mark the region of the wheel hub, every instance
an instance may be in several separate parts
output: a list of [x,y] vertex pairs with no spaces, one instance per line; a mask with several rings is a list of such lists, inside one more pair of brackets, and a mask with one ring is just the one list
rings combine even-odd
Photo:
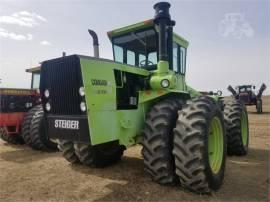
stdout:
[[220,120],[216,117],[214,117],[211,122],[210,125],[209,129],[208,142],[208,150],[209,164],[211,169],[214,174],[218,173],[221,167],[223,158],[224,142],[223,137],[223,133],[222,126]]

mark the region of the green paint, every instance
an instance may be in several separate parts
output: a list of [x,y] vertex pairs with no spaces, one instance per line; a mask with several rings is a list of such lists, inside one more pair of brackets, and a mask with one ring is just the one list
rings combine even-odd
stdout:
[[186,87],[188,93],[189,93],[192,98],[195,97],[201,96],[202,94],[191,87],[189,86]]
[[173,41],[177,43],[183,47],[188,48],[189,44],[189,42],[179,35],[175,33],[173,33]]
[[159,75],[163,74],[167,74],[169,70],[169,62],[167,61],[159,61],[157,65],[157,74],[161,74]]
[[150,80],[150,84],[151,88],[155,90],[159,89],[163,89],[162,84],[161,86],[161,82],[164,80],[168,80],[169,81],[169,85],[170,86],[166,87],[171,89],[175,88],[176,81],[176,77],[172,72],[171,74],[163,75],[158,75],[160,74],[154,75],[152,76]]
[[150,28],[150,27],[154,27],[154,25],[153,20],[149,20],[145,21],[134,24],[120,28],[113,30],[108,32],[108,36],[110,40],[113,38],[113,37],[122,35],[128,33],[143,29]]
[[241,117],[241,133],[243,145],[246,146],[248,141],[248,124],[247,115],[245,111],[243,111]]
[[208,138],[208,152],[209,164],[211,169],[213,173],[217,174],[219,171],[221,167],[223,159],[224,144],[223,139],[223,132],[221,123],[219,118],[218,117],[214,117],[211,121],[210,124]]
[[[185,95],[186,99],[189,95],[186,91],[184,83],[184,76],[176,75],[170,71],[167,75],[153,77],[160,80],[165,78],[169,80],[173,83],[174,79],[174,88],[163,89],[159,84],[159,88],[154,88],[150,90],[139,91],[139,102],[138,109],[130,110],[117,110],[117,106],[116,89],[122,87],[116,85],[114,74],[114,70],[119,70],[124,72],[128,72],[142,76],[148,79],[151,73],[143,69],[130,66],[125,64],[108,61],[99,60],[92,58],[82,58],[80,60],[83,80],[85,91],[86,92],[85,96],[88,113],[88,119],[91,143],[95,145],[115,140],[119,140],[120,144],[127,146],[129,146],[137,143],[141,134],[144,124],[146,114],[153,101],[160,98],[160,97],[168,95],[172,93],[181,95]],[[92,85],[91,80],[93,79],[104,80],[108,83],[104,86]]]

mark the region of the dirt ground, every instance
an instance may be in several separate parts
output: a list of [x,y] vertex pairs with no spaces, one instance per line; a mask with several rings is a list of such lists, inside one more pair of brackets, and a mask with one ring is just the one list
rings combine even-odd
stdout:
[[141,146],[133,147],[127,150],[121,162],[110,167],[101,169],[94,169],[78,165],[72,166],[62,157],[60,152],[54,153],[45,153],[34,151],[26,146],[12,146],[0,141],[0,201],[9,201],[13,202],[20,201],[270,201],[269,169],[270,135],[270,96],[264,98],[264,113],[260,115],[256,114],[254,106],[249,107],[250,137],[250,147],[249,154],[245,157],[228,157],[224,183],[220,190],[210,195],[199,195],[191,193],[179,187],[175,187],[161,186],[151,181],[149,177],[143,172],[143,162],[140,154]]

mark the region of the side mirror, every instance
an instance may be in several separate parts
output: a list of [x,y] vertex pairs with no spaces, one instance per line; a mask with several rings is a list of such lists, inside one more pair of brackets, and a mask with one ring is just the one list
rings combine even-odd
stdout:
[[255,87],[257,86],[253,86],[253,89],[257,88]]

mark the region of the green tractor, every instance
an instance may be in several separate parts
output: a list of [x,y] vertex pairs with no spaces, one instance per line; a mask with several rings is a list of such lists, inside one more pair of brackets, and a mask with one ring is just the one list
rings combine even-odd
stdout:
[[71,55],[42,62],[41,73],[40,90],[43,108],[45,113],[48,133],[49,137],[58,141],[58,146],[67,160],[72,163],[81,163],[88,166],[101,167],[114,163],[120,159],[125,149],[133,145],[141,143],[143,145],[142,154],[144,161],[145,170],[155,182],[166,185],[179,183],[190,190],[199,193],[206,193],[212,190],[218,190],[223,181],[227,148],[230,154],[243,155],[247,153],[248,145],[248,118],[245,106],[237,100],[232,99],[224,102],[217,96],[204,96],[185,83],[187,41],[172,31],[176,21],[172,21],[169,13],[170,3],[162,2],[155,5],[155,15],[154,19],[135,24],[108,32],[109,37],[112,43],[114,60],[102,59],[98,57],[98,40],[94,31],[88,30],[94,40],[94,57],[78,55]]

